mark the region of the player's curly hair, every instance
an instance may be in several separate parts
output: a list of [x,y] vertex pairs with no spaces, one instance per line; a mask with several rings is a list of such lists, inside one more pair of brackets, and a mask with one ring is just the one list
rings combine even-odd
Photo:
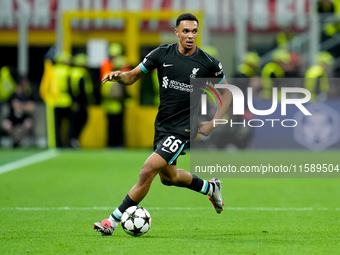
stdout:
[[180,17],[179,15],[176,21],[176,27],[178,27],[181,21],[189,20],[190,21],[196,21],[199,26],[199,22],[197,18],[193,14],[189,13],[183,13],[185,14],[181,14]]

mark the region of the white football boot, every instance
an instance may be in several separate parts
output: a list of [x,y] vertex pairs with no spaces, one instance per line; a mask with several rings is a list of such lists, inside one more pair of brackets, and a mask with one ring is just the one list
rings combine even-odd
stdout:
[[210,180],[209,183],[212,183],[213,187],[213,191],[211,196],[208,197],[209,199],[212,203],[216,211],[216,212],[220,214],[223,210],[224,202],[223,204],[223,199],[221,193],[221,188],[222,188],[220,179],[214,178]]

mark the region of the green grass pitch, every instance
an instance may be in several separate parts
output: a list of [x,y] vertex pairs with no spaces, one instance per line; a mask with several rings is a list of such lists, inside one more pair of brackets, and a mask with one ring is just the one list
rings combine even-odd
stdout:
[[[221,215],[216,214],[208,198],[202,195],[183,188],[162,186],[157,176],[153,183],[150,192],[140,205],[148,209],[152,217],[152,225],[150,231],[144,236],[135,238],[127,235],[119,225],[113,236],[103,237],[92,229],[93,222],[107,218],[114,208],[118,206],[137,179],[141,166],[151,151],[146,150],[109,150],[87,151],[63,150],[54,158],[0,174],[0,254],[340,254],[340,178],[321,179],[263,178],[224,178],[222,191],[226,205]],[[0,166],[37,153],[42,151],[22,150],[0,150]],[[307,153],[292,151],[271,152],[271,162],[276,159],[278,165],[284,163],[288,164],[291,157]],[[230,155],[231,159],[250,165],[256,156],[256,152],[246,151]],[[178,167],[189,169],[190,165],[189,155],[179,158]],[[321,155],[334,155],[334,160],[339,162],[339,151],[331,151]],[[319,154],[312,154],[313,159]]]

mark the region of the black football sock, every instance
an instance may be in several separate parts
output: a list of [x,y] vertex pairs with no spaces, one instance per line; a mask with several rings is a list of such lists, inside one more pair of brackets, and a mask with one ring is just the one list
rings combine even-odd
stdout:
[[122,215],[126,209],[132,206],[138,205],[138,203],[134,202],[129,196],[128,194],[124,199],[120,206],[117,208],[115,210],[111,215],[115,220],[120,221]]
[[192,175],[193,177],[191,184],[188,187],[188,189],[195,190],[193,191],[199,192],[205,195],[209,194],[209,191],[212,190],[213,187],[212,186],[208,181],[202,179],[195,175]]

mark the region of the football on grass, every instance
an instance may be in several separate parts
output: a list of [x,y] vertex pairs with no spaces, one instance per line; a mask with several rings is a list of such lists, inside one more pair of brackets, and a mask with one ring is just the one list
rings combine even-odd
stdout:
[[151,217],[149,213],[145,208],[138,206],[130,206],[122,215],[121,220],[121,224],[124,231],[130,235],[135,236],[139,236],[143,235],[149,231],[151,224]]

